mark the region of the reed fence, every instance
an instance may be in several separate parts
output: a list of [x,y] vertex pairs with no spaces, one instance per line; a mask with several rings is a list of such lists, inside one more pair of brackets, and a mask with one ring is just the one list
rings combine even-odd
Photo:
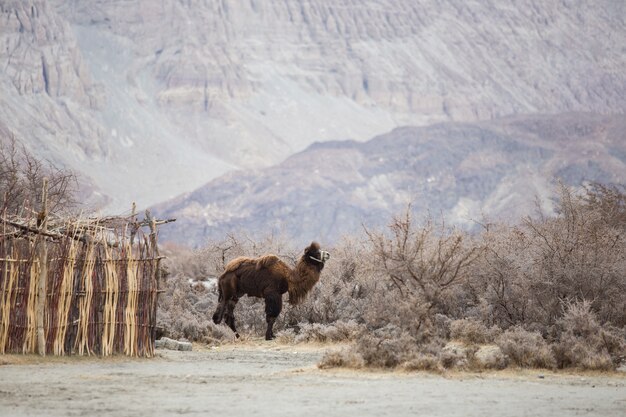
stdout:
[[157,225],[169,221],[156,221],[147,214],[146,219],[139,221],[136,216],[67,221],[52,228],[30,221],[4,218],[0,220],[0,325],[0,353],[34,353],[60,355],[74,354],[85,355],[121,355],[153,357],[156,326],[156,311],[160,277],[160,259],[157,242]]

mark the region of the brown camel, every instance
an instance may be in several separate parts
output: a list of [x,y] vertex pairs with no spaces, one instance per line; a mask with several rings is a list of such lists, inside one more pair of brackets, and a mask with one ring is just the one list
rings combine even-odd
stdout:
[[282,309],[282,294],[289,292],[289,303],[293,305],[299,304],[318,281],[325,263],[330,257],[328,252],[320,250],[320,244],[313,242],[306,248],[293,270],[275,255],[267,255],[257,258],[238,257],[227,264],[224,272],[218,279],[219,303],[213,316],[213,320],[217,325],[224,319],[226,323],[239,338],[235,325],[234,309],[240,297],[246,295],[265,299],[265,308],[267,325],[266,340],[274,339],[273,325]]

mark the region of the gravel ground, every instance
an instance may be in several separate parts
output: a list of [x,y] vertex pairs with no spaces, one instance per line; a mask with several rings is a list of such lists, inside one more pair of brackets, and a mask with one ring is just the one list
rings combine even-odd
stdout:
[[0,357],[0,416],[152,416],[193,415],[317,416],[392,416],[415,415],[442,416],[624,416],[626,412],[626,377],[622,374],[589,374],[577,375],[537,371],[433,374],[339,370],[320,370],[315,366],[328,346],[287,346],[258,340],[211,349],[195,346],[192,352],[160,350],[154,359],[102,358],[41,358],[10,355]]

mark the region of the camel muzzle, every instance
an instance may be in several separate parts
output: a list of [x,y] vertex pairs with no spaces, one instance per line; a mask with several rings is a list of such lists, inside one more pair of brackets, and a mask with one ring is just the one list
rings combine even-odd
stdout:
[[323,264],[330,258],[330,256],[329,252],[325,251],[320,251],[320,257],[319,259],[312,256],[309,256],[311,259]]

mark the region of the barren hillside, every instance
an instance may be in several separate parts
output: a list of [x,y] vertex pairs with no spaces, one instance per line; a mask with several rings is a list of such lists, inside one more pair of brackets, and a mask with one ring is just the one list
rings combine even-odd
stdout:
[[217,239],[229,232],[244,232],[254,235],[283,234],[302,244],[314,238],[327,242],[336,241],[341,235],[358,233],[364,224],[369,227],[388,225],[392,215],[400,213],[410,203],[419,219],[429,214],[470,229],[484,218],[516,222],[523,216],[535,213],[537,198],[546,214],[552,213],[552,198],[558,178],[573,186],[589,181],[624,184],[626,180],[626,122],[623,117],[574,113],[554,116],[513,117],[486,123],[445,123],[424,127],[400,128],[366,142],[344,141],[317,143],[271,168],[236,172],[217,179],[195,191],[156,207],[161,215],[178,217],[177,227],[163,230],[162,239],[192,245],[202,245],[209,237]]
[[257,168],[273,164],[317,141],[348,139],[365,140],[399,126],[446,121],[471,122],[518,114],[579,111],[623,114],[626,107],[625,7],[623,2],[570,0],[561,2],[526,0],[513,3],[419,0],[367,0],[207,1],[143,0],[0,0],[0,130],[26,144],[33,152],[79,171],[95,185],[94,201],[112,210],[126,209],[133,199],[142,207],[193,189],[234,168]]

